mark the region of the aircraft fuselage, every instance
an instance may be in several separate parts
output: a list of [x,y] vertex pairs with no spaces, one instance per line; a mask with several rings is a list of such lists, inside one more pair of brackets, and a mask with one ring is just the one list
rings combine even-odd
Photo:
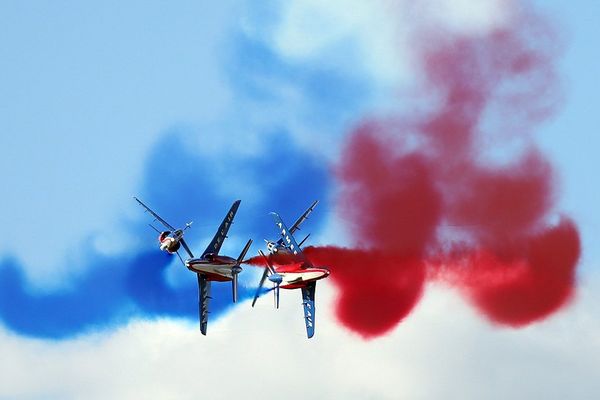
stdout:
[[282,277],[282,281],[279,287],[286,289],[294,289],[302,287],[311,282],[319,280],[328,277],[330,273],[330,271],[324,268],[315,267],[307,268],[301,268],[302,263],[297,263],[297,264],[277,266],[275,268],[276,272]]
[[160,250],[165,251],[171,254],[173,254],[177,252],[181,246],[180,240],[183,236],[183,231],[178,229],[174,232],[168,231],[164,231],[160,233],[158,239]]
[[228,256],[216,255],[217,256],[209,255],[205,256],[207,257],[189,259],[185,261],[185,266],[191,271],[197,273],[201,273],[207,276],[207,279],[213,281],[231,281],[233,278],[232,269],[237,265],[237,260]]

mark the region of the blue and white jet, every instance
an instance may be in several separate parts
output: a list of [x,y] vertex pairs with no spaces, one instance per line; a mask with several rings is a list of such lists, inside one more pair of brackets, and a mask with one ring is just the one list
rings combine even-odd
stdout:
[[[315,299],[316,281],[328,277],[330,272],[327,268],[313,266],[311,262],[306,258],[301,249],[301,244],[297,243],[291,231],[276,212],[271,214],[280,233],[281,237],[274,245],[273,250],[268,258],[260,249],[259,253],[266,262],[266,267],[259,284],[252,303],[253,308],[267,278],[274,284],[271,289],[274,293],[275,308],[279,308],[279,289],[295,289],[300,288],[302,292],[302,300],[307,337],[312,339],[315,328]],[[317,204],[316,200],[303,215],[294,223],[295,231]]]

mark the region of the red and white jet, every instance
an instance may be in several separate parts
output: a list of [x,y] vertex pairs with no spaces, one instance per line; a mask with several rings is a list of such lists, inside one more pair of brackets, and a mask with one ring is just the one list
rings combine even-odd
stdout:
[[232,301],[237,302],[238,284],[238,274],[242,271],[241,264],[252,243],[251,238],[247,243],[237,259],[219,254],[220,250],[239,207],[241,201],[237,200],[232,205],[210,243],[200,257],[196,259],[183,239],[183,230],[176,230],[136,198],[139,203],[158,220],[174,232],[174,241],[170,241],[164,250],[161,244],[161,250],[178,253],[179,243],[184,247],[190,257],[182,263],[191,271],[197,274],[198,288],[199,320],[201,333],[206,336],[208,319],[208,308],[212,281],[232,281]]
[[183,260],[178,252],[178,251],[182,245],[189,257],[193,257],[191,252],[183,237],[186,230],[191,226],[193,222],[190,222],[186,224],[185,228],[181,229],[177,229],[175,228],[163,219],[156,213],[135,196],[134,199],[148,212],[154,217],[154,221],[159,221],[168,230],[162,231],[159,230],[151,224],[149,226],[159,233],[158,240],[160,250],[165,251],[171,254],[177,254],[183,263]]
[[[328,277],[330,272],[327,268],[313,266],[311,262],[305,257],[296,241],[281,218],[277,213],[271,213],[282,237],[277,243],[279,249],[271,254],[268,259],[263,252],[258,251],[267,264],[254,297],[252,304],[253,307],[261,292],[264,283],[267,278],[274,284],[272,288],[274,292],[275,306],[279,309],[279,289],[295,289],[300,288],[302,292],[302,300],[306,329],[308,338],[313,337],[315,326],[315,297],[316,281]],[[308,209],[312,211],[316,202]],[[277,260],[275,265],[270,260]],[[285,251],[281,251],[284,247]]]

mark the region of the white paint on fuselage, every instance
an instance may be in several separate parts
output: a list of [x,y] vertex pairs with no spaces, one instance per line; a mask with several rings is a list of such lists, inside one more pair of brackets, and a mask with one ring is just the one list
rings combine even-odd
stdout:
[[282,278],[282,286],[318,280],[323,278],[329,275],[328,271],[323,270],[321,271],[283,272],[277,272]]
[[277,245],[274,247],[274,251],[272,251],[272,253],[287,254],[291,255],[293,253],[290,249],[285,246],[281,245]]
[[229,265],[229,263],[223,264],[213,264],[207,261],[188,260],[185,264],[188,269],[194,272],[199,273],[204,273],[208,274],[219,275],[225,278],[229,279],[233,279],[232,273],[232,269],[235,265],[235,261]]
[[160,249],[163,251],[168,251],[169,248],[175,243],[175,239],[171,237],[164,238],[160,245]]

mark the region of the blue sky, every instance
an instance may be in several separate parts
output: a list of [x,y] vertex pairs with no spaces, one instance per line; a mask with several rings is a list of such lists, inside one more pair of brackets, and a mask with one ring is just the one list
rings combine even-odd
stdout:
[[[1,9],[3,58],[1,79],[2,95],[0,127],[3,141],[1,161],[3,169],[12,171],[4,181],[8,189],[2,199],[3,222],[11,228],[14,244],[1,248],[3,253],[13,253],[35,267],[28,270],[36,281],[46,272],[56,273],[65,258],[76,250],[84,236],[100,232],[107,234],[120,229],[118,217],[133,214],[130,196],[137,193],[149,154],[156,143],[176,130],[195,129],[213,146],[215,136],[237,148],[264,132],[286,129],[288,109],[282,110],[278,105],[289,100],[272,93],[265,99],[253,92],[252,79],[256,76],[275,80],[274,85],[289,85],[300,92],[292,106],[309,115],[315,129],[333,125],[357,108],[357,104],[339,104],[340,114],[333,123],[324,119],[337,109],[318,110],[319,105],[348,98],[358,82],[345,80],[344,75],[321,68],[303,69],[278,59],[257,41],[235,39],[245,18],[239,9],[224,2],[217,7],[188,2],[169,10],[160,2],[123,6],[104,3],[27,6],[17,2],[4,2]],[[331,81],[344,95],[307,105],[302,97],[321,98],[323,89]],[[255,96],[258,100],[244,101],[243,96]],[[276,122],[261,122],[267,116]],[[226,144],[217,151],[227,152]]]
[[[149,222],[131,197],[137,194],[175,224],[195,220],[189,239],[194,248],[203,247],[231,201],[241,197],[243,201],[225,252],[235,256],[249,235],[257,242],[273,233],[266,212],[276,209],[291,219],[315,198],[320,198],[321,219],[311,220],[313,231],[331,242],[337,227],[325,226],[330,215],[332,195],[328,163],[337,156],[336,146],[350,127],[368,113],[397,100],[386,86],[387,79],[375,80],[378,70],[366,54],[379,55],[369,44],[371,29],[349,23],[334,33],[305,32],[308,55],[287,49],[271,37],[284,30],[286,3],[271,0],[260,6],[229,1],[127,2],[34,2],[4,1],[0,3],[0,167],[3,172],[0,218],[6,234],[0,245],[0,305],[11,312],[2,316],[1,326],[11,335],[65,340],[94,330],[99,323],[101,335],[126,335],[117,329],[133,317],[183,316],[194,323],[195,300],[193,277],[173,262],[148,254],[164,271],[171,286],[162,287],[153,274],[130,285],[123,284],[112,299],[95,292],[97,308],[72,317],[67,323],[53,326],[52,313],[64,305],[91,299],[81,290],[93,288],[110,290],[115,281],[130,283],[137,259],[156,249],[154,233],[144,225]],[[586,0],[574,6],[555,0],[535,3],[558,24],[565,50],[559,62],[565,97],[557,115],[538,129],[536,139],[551,160],[561,181],[557,209],[575,217],[583,237],[583,256],[579,280],[597,282],[600,253],[596,244],[600,233],[600,190],[596,173],[600,170],[600,114],[596,110],[600,91],[599,2]],[[158,303],[148,296],[148,291],[165,289],[166,297]],[[322,317],[324,336],[342,335]],[[157,332],[184,332],[158,321]],[[338,21],[354,20],[345,9]],[[16,342],[15,348],[28,348],[31,342]],[[191,294],[190,308],[179,301]],[[377,349],[398,338],[385,338]],[[118,301],[121,295],[130,300],[125,306]],[[325,302],[335,295],[324,291]],[[359,352],[370,353],[361,343]],[[478,332],[478,323],[467,324]],[[535,327],[522,335],[534,335]],[[229,295],[229,286],[219,294]],[[42,344],[44,354],[51,345]]]
[[600,49],[594,44],[600,34],[599,28],[595,22],[595,16],[600,15],[600,4],[593,1],[580,2],[574,7],[561,2],[551,1],[538,4],[560,25],[565,51],[560,63],[565,95],[564,105],[553,120],[543,126],[537,136],[544,149],[551,157],[561,181],[559,204],[577,219],[582,233],[584,269],[597,274],[600,252],[595,244],[600,233],[600,215],[597,211],[597,205],[600,200],[600,188],[597,183],[597,173],[600,169],[600,161],[596,154],[600,146],[600,115],[595,110],[600,91],[600,80],[596,72],[600,69]]
[[99,231],[112,232],[116,219],[128,206],[124,200],[137,191],[136,182],[141,176],[147,152],[167,129],[174,125],[213,119],[227,103],[227,89],[214,59],[215,49],[227,28],[227,7],[200,12],[202,7],[190,10],[193,1],[170,14],[160,3],[132,4],[126,8],[101,2],[80,6],[75,3],[26,5],[19,2],[2,2],[2,44],[3,59],[12,61],[2,63],[2,139],[2,168],[14,171],[4,183],[12,189],[3,196],[4,222],[13,227],[17,245],[12,250],[30,263],[45,264],[52,269],[79,246],[82,236]]
[[[193,280],[175,261],[162,278],[176,287],[155,286],[165,262],[159,253],[147,262],[154,273],[144,271],[134,260],[151,257],[145,253],[156,246],[154,233],[146,224],[150,222],[130,196],[138,195],[175,225],[194,220],[194,228],[188,236],[191,246],[202,246],[212,236],[228,204],[239,197],[244,200],[233,237],[224,245],[224,252],[237,250],[249,236],[258,243],[274,234],[267,213],[274,210],[293,219],[315,199],[322,199],[320,210],[327,216],[330,166],[322,154],[296,142],[289,119],[290,108],[306,123],[302,129],[314,129],[324,136],[339,136],[343,123],[354,116],[369,93],[362,79],[324,65],[302,66],[285,61],[258,36],[250,36],[240,28],[244,15],[223,5],[197,20],[191,11],[184,21],[164,11],[159,4],[147,7],[142,16],[132,7],[130,17],[114,16],[106,3],[97,9],[70,8],[71,14],[60,14],[56,19],[39,9],[26,10],[15,4],[11,21],[26,21],[5,26],[6,37],[21,37],[20,41],[7,41],[7,52],[14,61],[3,76],[8,90],[3,131],[10,140],[5,167],[18,171],[7,183],[14,189],[3,199],[8,225],[14,226],[15,245],[3,250],[3,294],[4,322],[13,329],[26,335],[61,338],[89,331],[92,326],[121,322],[134,315],[182,315],[177,298],[192,298]],[[166,304],[145,306],[129,277],[136,269],[143,294],[164,290]],[[191,300],[183,315],[195,319],[195,302]],[[213,303],[214,317],[229,304],[223,301]],[[94,303],[97,309],[86,309],[85,298]],[[53,318],[69,308],[72,316]],[[251,285],[252,274],[246,274],[242,282]],[[311,227],[318,233],[319,222]],[[113,287],[113,296],[104,296]]]

